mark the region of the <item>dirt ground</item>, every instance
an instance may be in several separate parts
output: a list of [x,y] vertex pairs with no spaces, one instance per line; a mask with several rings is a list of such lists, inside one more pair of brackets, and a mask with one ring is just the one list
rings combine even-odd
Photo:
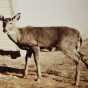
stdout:
[[[11,57],[7,56],[0,55],[0,88],[74,88],[74,81],[75,69],[75,65],[72,60],[66,57],[63,53],[59,52],[41,52],[40,57],[40,61],[42,73],[42,78],[40,82],[35,81],[36,77],[36,70],[34,62],[32,58],[30,59],[29,57],[28,65],[29,67],[28,74],[27,78],[22,78],[22,73],[24,66],[25,62],[24,64],[24,59],[20,57],[19,57],[16,59],[11,59]],[[83,65],[85,64],[81,63],[81,68],[80,68],[81,70],[80,83],[78,88],[88,88],[88,69]],[[86,40],[83,45],[81,49],[81,52],[86,55],[85,56],[87,59],[88,55],[88,40]]]

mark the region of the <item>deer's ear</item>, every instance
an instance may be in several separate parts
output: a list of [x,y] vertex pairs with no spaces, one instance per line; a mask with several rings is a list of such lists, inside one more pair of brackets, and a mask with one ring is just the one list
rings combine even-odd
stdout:
[[0,21],[3,21],[4,20],[4,16],[0,15]]
[[12,17],[12,20],[14,20],[18,21],[20,19],[21,15],[21,13],[17,13],[16,15]]

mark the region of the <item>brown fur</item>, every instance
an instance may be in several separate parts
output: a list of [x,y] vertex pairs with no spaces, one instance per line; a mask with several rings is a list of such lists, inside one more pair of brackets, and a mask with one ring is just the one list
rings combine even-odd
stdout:
[[[61,48],[63,40],[64,40],[65,45],[64,43],[65,46],[68,42],[68,40],[71,45],[74,45],[74,47],[76,47],[78,42],[80,38],[80,34],[79,31],[76,30],[72,28],[68,27],[25,27],[23,28],[19,28],[18,30],[20,31],[19,34],[21,37],[18,39],[17,39],[19,43],[26,44],[30,46],[34,46],[38,45],[39,47],[43,47],[47,48],[50,47],[54,47],[58,48],[56,49]],[[67,41],[66,39],[67,37]]]
[[[76,65],[76,76],[75,74],[76,85],[80,84],[79,83],[79,81],[80,69],[79,71],[80,65],[80,56],[77,50],[77,49],[81,47],[77,45],[81,43],[80,39],[81,40],[80,32],[79,31],[69,27],[25,27],[23,28],[18,28],[19,33],[20,37],[17,37],[17,41],[18,45],[22,45],[22,47],[26,47],[25,48],[30,50],[30,48],[33,50],[34,54],[35,61],[36,65],[37,66],[38,77],[39,79],[41,72],[40,74],[40,70],[39,71],[38,69],[40,69],[39,65],[38,67],[39,63],[38,61],[39,59],[39,52],[38,54],[39,50],[38,47],[40,47],[40,49],[43,48],[45,48],[49,50],[52,50],[52,48],[55,48],[55,50],[60,50],[67,56],[75,61]],[[26,62],[27,64],[27,61]]]

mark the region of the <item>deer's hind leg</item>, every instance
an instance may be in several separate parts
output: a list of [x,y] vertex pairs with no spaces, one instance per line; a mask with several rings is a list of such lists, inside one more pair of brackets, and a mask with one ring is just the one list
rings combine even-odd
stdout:
[[75,85],[78,86],[79,85],[80,75],[80,56],[77,50],[75,49],[62,48],[61,50],[67,57],[72,59],[75,63],[76,67],[75,76]]

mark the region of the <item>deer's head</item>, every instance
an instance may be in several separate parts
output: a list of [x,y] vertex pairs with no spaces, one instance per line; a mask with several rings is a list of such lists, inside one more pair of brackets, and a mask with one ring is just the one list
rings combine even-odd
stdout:
[[17,13],[16,15],[12,17],[6,18],[4,16],[0,16],[0,21],[2,21],[3,32],[5,32],[3,33],[10,31],[8,30],[12,30],[17,20],[18,21],[20,18],[20,14],[22,13]]

